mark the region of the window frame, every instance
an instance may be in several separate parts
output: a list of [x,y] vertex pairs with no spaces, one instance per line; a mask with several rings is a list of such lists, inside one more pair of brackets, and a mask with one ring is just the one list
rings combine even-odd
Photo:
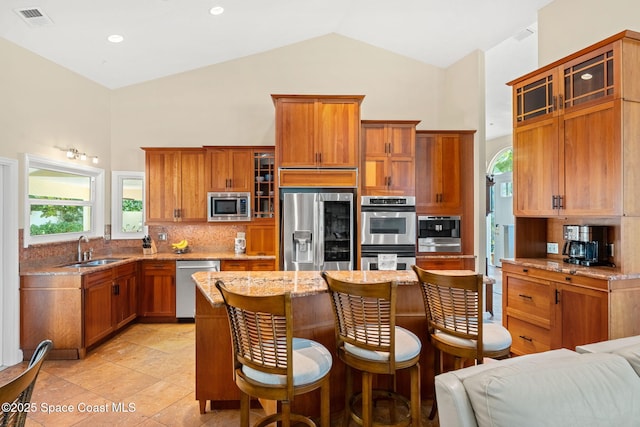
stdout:
[[[104,237],[105,184],[104,176],[106,172],[102,169],[88,166],[72,164],[30,154],[24,154],[23,188],[24,206],[23,247],[27,248],[31,245],[73,241],[84,235],[90,238]],[[29,170],[32,168],[44,169],[87,176],[91,178],[91,200],[89,204],[91,208],[91,228],[87,231],[46,235],[30,235],[30,222],[31,204],[45,204],[42,200],[29,198]]]
[[[111,239],[141,239],[146,235],[144,223],[145,219],[145,173],[134,171],[112,171],[111,182]],[[140,232],[133,232],[125,233],[121,231],[122,227],[122,213],[121,209],[123,196],[122,183],[124,179],[140,179],[142,183],[142,215],[143,227]]]

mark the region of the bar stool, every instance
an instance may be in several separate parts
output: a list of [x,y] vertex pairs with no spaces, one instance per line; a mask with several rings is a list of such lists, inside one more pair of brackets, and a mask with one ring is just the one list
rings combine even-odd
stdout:
[[[499,359],[509,357],[512,339],[509,331],[500,324],[483,321],[483,274],[464,274],[460,275],[442,274],[424,270],[414,265],[413,269],[417,275],[421,286],[428,325],[428,337],[431,344],[436,350],[434,359],[435,375],[441,374],[441,352],[454,356],[454,369],[461,369],[467,359],[475,359],[477,364],[482,364],[484,356]],[[435,399],[428,419],[434,419],[437,409],[437,403]]]
[[316,427],[315,422],[308,417],[291,413],[290,405],[296,395],[309,392],[320,388],[321,410],[320,421],[321,427],[329,427],[330,423],[329,403],[330,399],[330,371],[332,364],[331,353],[323,346],[315,341],[293,337],[293,316],[290,293],[258,297],[238,294],[227,289],[222,281],[218,280],[216,286],[223,296],[229,320],[234,354],[234,379],[241,392],[241,427],[249,427],[249,416],[250,396],[281,402],[281,412],[269,415],[259,420],[254,426],[264,426],[280,420],[283,427],[289,427],[292,422],[301,422],[309,426]]
[[[345,427],[349,424],[350,418],[360,425],[367,427],[380,424],[373,421],[374,396],[386,398],[393,402],[390,411],[390,426],[405,426],[411,423],[415,427],[420,426],[420,383],[419,360],[421,348],[421,343],[418,337],[406,329],[396,326],[396,292],[397,284],[393,282],[369,283],[355,283],[342,281],[331,277],[326,271],[321,274],[327,283],[335,318],[337,355],[346,365],[345,415],[343,422]],[[395,393],[395,372],[402,369],[410,369],[410,403],[406,398]],[[393,376],[393,391],[373,390],[373,374],[385,374]],[[352,368],[362,372],[362,393],[353,396]],[[395,409],[396,400],[402,402],[405,406],[410,407],[410,414],[401,418]],[[360,417],[355,409],[360,399],[362,403],[362,414]]]

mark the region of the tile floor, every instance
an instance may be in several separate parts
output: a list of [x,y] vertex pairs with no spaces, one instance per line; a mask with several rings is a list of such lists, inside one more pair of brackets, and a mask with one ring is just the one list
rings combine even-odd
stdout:
[[[37,410],[28,416],[26,426],[139,426],[143,427],[178,426],[237,426],[239,422],[239,410],[220,410],[200,415],[199,405],[195,398],[195,368],[194,341],[195,329],[193,324],[135,324],[116,337],[89,353],[83,361],[62,361],[46,360],[41,369],[31,401]],[[0,371],[0,385],[20,373],[27,362]],[[437,422],[429,422],[427,418],[431,402],[423,404],[423,426],[437,426]],[[252,423],[263,414],[261,410],[252,410]],[[335,414],[332,425],[340,425],[340,414]],[[72,408],[74,412],[65,412],[65,408]]]
[[[195,399],[195,351],[194,344],[195,328],[193,324],[134,324],[125,331],[88,354],[84,360],[74,361],[45,361],[37,381],[32,400],[36,409],[27,419],[27,426],[137,426],[148,427],[171,426],[233,426],[239,424],[239,412],[235,410],[219,410],[200,415],[198,403]],[[488,272],[498,282],[494,286],[494,319],[499,321],[501,313],[501,270],[495,269]],[[24,370],[26,362],[0,371],[0,385]],[[438,426],[437,419],[432,423],[427,420],[431,402],[423,402],[423,426]],[[261,415],[261,410],[252,410],[252,422]],[[339,425],[340,415],[336,413],[331,425]]]

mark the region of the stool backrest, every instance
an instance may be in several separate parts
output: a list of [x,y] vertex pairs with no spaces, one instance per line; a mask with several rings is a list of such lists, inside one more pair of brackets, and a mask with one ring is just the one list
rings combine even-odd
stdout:
[[393,349],[395,348],[396,306],[396,296],[397,284],[393,282],[363,283],[347,282],[333,278],[327,272],[323,272],[322,276],[327,282],[336,324],[336,340],[338,349],[342,348],[345,342],[367,350],[389,353],[389,363],[391,371],[395,371],[395,357]]
[[291,297],[289,293],[261,297],[242,295],[231,291],[218,279],[216,286],[223,296],[228,316],[233,347],[235,368],[234,377],[241,374],[240,370],[243,365],[266,373],[286,376],[286,386],[288,398],[293,399],[293,385],[292,352],[293,319]]
[[24,372],[14,379],[0,388],[0,402],[13,404],[10,411],[3,411],[0,417],[0,426],[23,426],[26,420],[32,393],[42,364],[52,347],[52,340],[44,340],[39,344],[31,358],[30,362],[27,368]]
[[438,274],[431,271],[426,271],[416,266],[412,266],[420,281],[430,334],[437,330],[447,334],[466,339],[477,340],[478,346],[477,350],[478,354],[482,354],[482,306],[483,276],[479,274],[459,275]]

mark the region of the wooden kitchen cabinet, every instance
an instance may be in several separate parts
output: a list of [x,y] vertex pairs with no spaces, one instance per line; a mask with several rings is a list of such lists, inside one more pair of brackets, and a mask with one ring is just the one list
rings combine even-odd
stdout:
[[[262,147],[259,149],[255,149],[252,154],[253,158],[253,173],[251,178],[254,182],[253,201],[253,218],[274,218],[276,197],[275,192],[276,171],[275,166],[275,147]],[[274,224],[274,219],[270,219],[271,224]]]
[[362,165],[361,169],[362,181],[361,189],[363,195],[402,195],[411,196],[415,195],[415,144],[416,126],[420,121],[384,121],[362,120]]
[[84,332],[85,346],[88,347],[134,320],[137,315],[136,305],[137,301],[136,285],[137,279],[137,272],[136,263],[132,262],[118,267],[85,275],[83,279],[85,313],[84,322]]
[[276,145],[277,149],[276,160],[278,167],[312,167],[329,168],[342,167],[357,168],[359,160],[358,155],[360,124],[360,104],[364,96],[352,95],[319,96],[315,95],[272,95],[276,111]]
[[637,214],[638,204],[630,194],[636,194],[634,181],[623,178],[635,173],[626,169],[636,167],[640,154],[633,146],[638,126],[636,103],[640,100],[640,86],[634,73],[638,66],[640,50],[640,33],[625,31],[575,53],[509,83],[513,88],[514,148],[514,215],[519,216],[619,216],[633,211]]
[[210,172],[210,181],[208,184],[208,191],[215,192],[250,192],[254,181],[253,166],[253,153],[251,147],[220,147],[206,146],[207,160],[208,169]]
[[262,221],[258,222],[254,221],[251,225],[247,226],[246,233],[246,251],[247,255],[275,255],[276,239],[276,234],[274,221]]
[[112,333],[115,329],[113,318],[112,295],[114,282],[112,269],[89,274],[83,277],[85,315],[84,324],[84,343],[87,347],[93,344]]
[[[503,323],[512,335],[512,352],[517,355],[526,354],[560,348],[574,349],[578,345],[618,338],[622,330],[631,331],[637,330],[636,322],[627,314],[610,310],[610,284],[604,280],[503,263]],[[610,333],[610,324],[617,324],[616,333]],[[615,299],[628,297],[618,294]],[[632,298],[637,300],[637,290]]]
[[173,222],[207,222],[207,190],[209,175],[206,165],[206,152],[204,148],[143,148],[145,152],[145,215],[147,224]]
[[459,215],[464,213],[466,207],[472,206],[469,214],[473,215],[473,169],[473,140],[475,131],[421,131],[416,131],[416,210],[417,214],[442,215]]
[[21,276],[21,307],[20,311],[21,323],[21,347],[27,361],[42,339],[50,339],[55,343],[50,358],[55,359],[76,359],[85,357],[87,349],[98,344],[136,319],[136,297],[137,261],[80,275],[76,274],[29,275]]
[[139,287],[138,310],[138,314],[143,321],[154,322],[176,322],[176,284],[175,261],[143,260],[141,268],[141,282]]
[[242,260],[221,260],[221,271],[276,271],[275,263],[275,259],[244,259]]
[[114,276],[115,274],[113,297],[113,320],[116,330],[133,321],[137,316],[137,308],[138,274],[137,263],[130,263],[115,268]]

